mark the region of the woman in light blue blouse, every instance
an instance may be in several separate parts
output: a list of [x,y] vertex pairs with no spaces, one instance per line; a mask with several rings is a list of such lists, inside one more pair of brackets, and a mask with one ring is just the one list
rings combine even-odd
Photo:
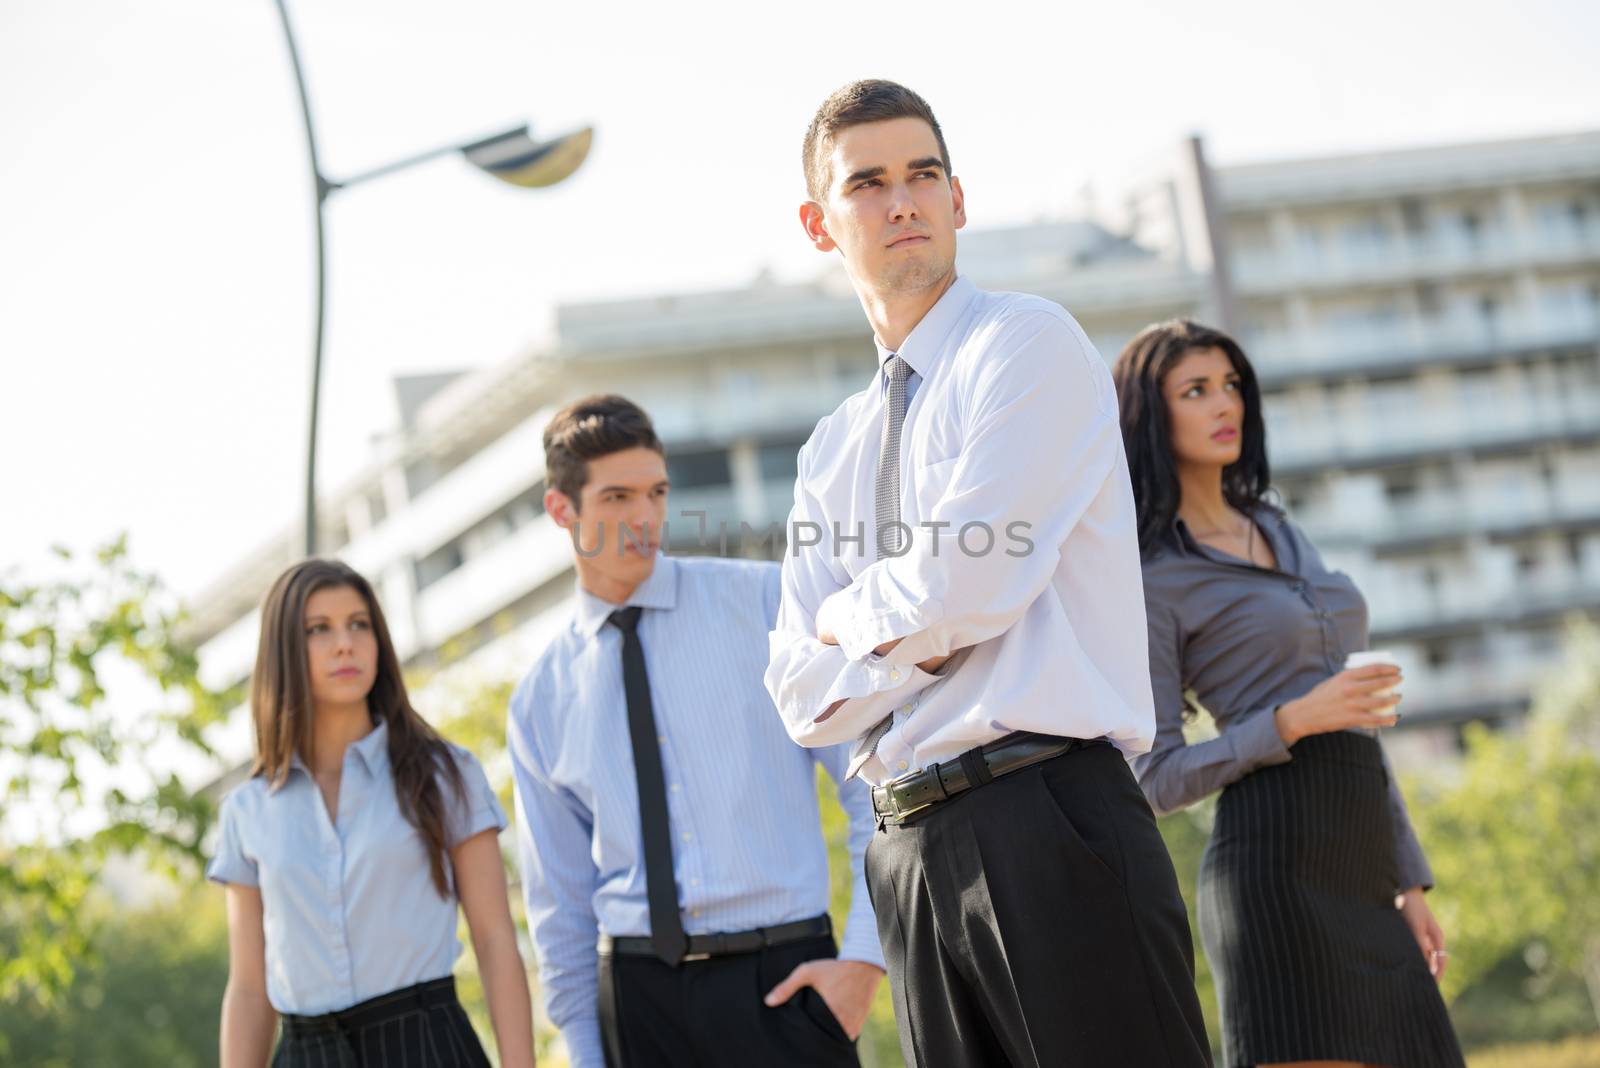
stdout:
[[250,779],[231,792],[221,806],[221,841],[207,877],[226,885],[230,949],[229,978],[221,1009],[222,1068],[262,1068],[272,1054],[275,1024],[283,1021],[273,1068],[331,1065],[352,1068],[487,1066],[486,1056],[455,994],[452,967],[461,949],[456,934],[458,901],[468,922],[503,1067],[530,1068],[534,1063],[528,986],[510,915],[497,833],[507,822],[475,758],[443,740],[411,707],[382,612],[367,580],[342,563],[313,559],[292,566],[265,597],[252,693],[257,755]]

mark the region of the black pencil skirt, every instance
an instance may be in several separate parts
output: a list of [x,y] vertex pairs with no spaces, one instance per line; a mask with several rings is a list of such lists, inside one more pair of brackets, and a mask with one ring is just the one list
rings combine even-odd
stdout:
[[283,1014],[281,1038],[272,1064],[273,1068],[490,1068],[488,1060],[467,1016],[457,999],[453,977],[444,977],[375,997],[350,1008],[316,1017]]
[[1464,1062],[1442,999],[1414,937],[1395,905],[1398,875],[1385,768],[1378,742],[1365,734],[1342,732],[1307,737],[1293,747],[1291,762],[1258,770],[1223,791],[1200,871],[1198,905],[1202,941],[1215,976],[1221,1010],[1225,1065],[1237,1066],[1306,1060],[1346,1060],[1397,1068],[1460,1068]]

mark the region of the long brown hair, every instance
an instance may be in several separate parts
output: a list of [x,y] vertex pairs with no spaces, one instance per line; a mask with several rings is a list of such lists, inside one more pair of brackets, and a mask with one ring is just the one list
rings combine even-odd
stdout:
[[366,601],[378,651],[375,680],[366,700],[374,724],[388,724],[387,747],[398,804],[405,819],[419,832],[427,850],[433,882],[442,897],[451,893],[447,868],[446,807],[438,776],[442,774],[462,802],[466,793],[460,770],[444,739],[418,715],[410,703],[386,621],[371,585],[358,572],[338,561],[308,558],[290,567],[274,583],[263,601],[258,654],[252,680],[251,701],[256,737],[256,756],[251,774],[265,777],[275,790],[286,781],[295,755],[309,768],[314,766],[313,702],[304,619],[306,601],[318,590],[343,587],[353,589]]

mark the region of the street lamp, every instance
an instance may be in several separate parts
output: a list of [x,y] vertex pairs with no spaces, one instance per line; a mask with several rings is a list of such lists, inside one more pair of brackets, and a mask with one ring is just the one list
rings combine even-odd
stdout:
[[535,140],[526,124],[477,141],[440,147],[339,180],[330,180],[321,171],[303,69],[284,0],[275,0],[292,64],[301,105],[315,195],[316,271],[316,302],[305,499],[305,556],[316,555],[317,531],[315,488],[317,438],[326,298],[325,271],[325,203],[335,192],[447,155],[458,154],[490,176],[521,188],[542,188],[555,185],[573,174],[584,161],[592,145],[593,129],[589,126],[550,140]]

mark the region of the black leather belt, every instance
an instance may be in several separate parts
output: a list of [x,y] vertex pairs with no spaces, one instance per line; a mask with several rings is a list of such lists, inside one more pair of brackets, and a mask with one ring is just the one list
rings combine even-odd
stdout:
[[939,763],[872,789],[873,810],[880,820],[900,824],[908,818],[966,791],[986,784],[996,778],[1080,748],[1110,743],[1105,739],[1078,739],[1024,732],[1014,732],[984,746],[967,751],[954,760]]
[[[830,916],[822,915],[815,918],[743,932],[688,936],[688,945],[683,961],[705,960],[714,957],[755,952],[765,948],[832,936],[833,930]],[[601,934],[597,948],[601,954],[656,957],[656,951],[650,938],[646,936],[613,937]]]

